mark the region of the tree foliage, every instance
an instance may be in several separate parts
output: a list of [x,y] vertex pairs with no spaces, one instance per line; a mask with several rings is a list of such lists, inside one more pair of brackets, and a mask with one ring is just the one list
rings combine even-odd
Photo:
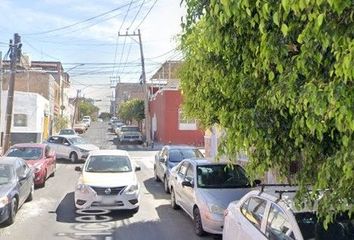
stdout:
[[134,120],[138,122],[140,126],[141,121],[145,118],[144,109],[144,101],[142,100],[137,99],[133,99],[126,102],[125,102],[120,106],[118,111],[118,115],[122,120],[126,121],[130,121],[130,122]]
[[80,117],[81,118],[84,116],[91,116],[92,119],[95,119],[98,113],[99,109],[98,107],[93,104],[90,100],[85,99],[81,99],[79,103],[79,107]]
[[61,116],[57,116],[54,120],[54,127],[56,132],[59,132],[60,130],[68,127],[69,122],[68,118]]
[[101,112],[99,116],[99,118],[106,120],[109,120],[112,116],[112,114],[107,112]]
[[[185,55],[185,61],[181,73],[181,85],[184,95],[184,110],[191,116],[197,118],[205,127],[217,123],[225,129],[225,140],[219,148],[221,153],[233,156],[241,150],[246,150],[250,159],[247,171],[252,175],[263,174],[270,169],[274,169],[283,177],[288,177],[290,166],[297,162],[299,169],[293,177],[303,190],[308,183],[316,189],[327,189],[319,205],[319,214],[328,222],[335,214],[349,208],[353,214],[354,183],[354,2],[350,0],[282,0],[277,1],[255,0],[185,0],[188,14],[183,24],[184,30],[181,40],[181,47]],[[303,196],[305,191],[300,191],[299,196]]]

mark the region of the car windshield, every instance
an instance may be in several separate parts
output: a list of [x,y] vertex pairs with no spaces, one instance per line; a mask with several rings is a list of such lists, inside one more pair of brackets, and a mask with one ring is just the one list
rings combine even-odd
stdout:
[[85,169],[86,172],[108,172],[112,173],[121,172],[130,172],[132,171],[132,167],[129,159],[127,156],[107,155],[100,155],[98,156],[91,156],[88,160],[88,162]]
[[295,213],[295,217],[301,232],[304,240],[318,239],[325,240],[331,240],[335,239],[342,240],[349,240],[354,239],[354,218],[349,219],[348,213],[344,213],[337,216],[333,223],[330,223],[326,231],[323,226],[323,222],[318,220],[315,212],[298,212],[300,213]]
[[74,135],[75,133],[75,131],[71,129],[64,129],[60,131],[59,134],[60,135]]
[[134,132],[138,131],[139,133],[140,129],[139,131],[139,127],[121,127],[120,131],[123,132],[127,132],[131,131]]
[[169,161],[172,162],[179,162],[187,158],[198,158],[203,157],[203,154],[197,149],[171,149],[169,152]]
[[75,145],[80,144],[87,144],[87,143],[84,139],[79,137],[74,137],[76,138],[70,138],[68,139],[71,143]]
[[243,168],[237,165],[230,166],[221,164],[216,165],[205,165],[197,166],[197,186],[201,188],[231,188],[250,187],[249,181],[247,177]]
[[22,158],[26,160],[38,160],[42,158],[42,149],[38,147],[12,147],[9,149],[9,153],[8,151],[7,156],[14,157],[18,157]]
[[10,182],[13,178],[13,172],[12,165],[4,164],[0,164],[0,185],[6,184]]

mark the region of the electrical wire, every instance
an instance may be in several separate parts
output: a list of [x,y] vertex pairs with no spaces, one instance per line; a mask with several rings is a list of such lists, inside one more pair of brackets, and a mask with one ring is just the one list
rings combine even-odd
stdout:
[[61,27],[48,30],[39,32],[23,34],[24,36],[27,35],[39,35],[46,34],[59,31],[66,29],[71,28],[80,24],[91,21],[93,20],[109,14],[111,13],[122,9],[129,5],[131,5],[132,2],[138,2],[142,0],[132,0],[129,4],[125,4],[113,9],[97,15],[83,20],[78,22]]
[[145,0],[143,0],[142,5],[141,3],[140,7],[137,12],[129,27],[127,29],[129,30],[132,26],[140,12],[144,4],[145,4]]
[[145,20],[150,13],[152,9],[153,9],[156,4],[158,0],[155,0],[151,7],[150,8],[147,13],[141,21],[136,27],[134,31],[136,31]]

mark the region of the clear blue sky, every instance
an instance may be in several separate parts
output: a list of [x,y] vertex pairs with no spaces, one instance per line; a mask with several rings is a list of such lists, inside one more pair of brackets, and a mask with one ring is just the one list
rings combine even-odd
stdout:
[[147,75],[148,79],[165,60],[176,60],[181,58],[181,54],[174,50],[177,45],[177,37],[181,30],[180,25],[184,10],[180,5],[180,0],[35,0],[31,1],[23,0],[0,0],[1,11],[0,18],[0,52],[7,53],[9,39],[13,37],[13,33],[18,33],[22,36],[23,53],[27,53],[32,60],[55,61],[61,61],[66,69],[70,73],[74,93],[76,89],[81,89],[84,96],[103,100],[99,105],[102,111],[109,106],[109,98],[112,94],[110,87],[110,81],[119,76],[124,82],[138,82],[141,71],[139,46],[136,38],[118,36],[118,31],[131,33],[139,28],[142,36]]

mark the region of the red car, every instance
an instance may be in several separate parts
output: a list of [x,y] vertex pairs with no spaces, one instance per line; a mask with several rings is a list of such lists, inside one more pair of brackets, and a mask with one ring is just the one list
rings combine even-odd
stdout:
[[5,154],[5,156],[15,157],[19,157],[25,160],[28,165],[34,170],[35,176],[34,183],[35,181],[35,186],[44,187],[46,180],[49,176],[54,176],[56,169],[56,155],[54,151],[46,144],[28,143],[24,143],[20,144],[16,144],[10,147],[10,148]]

